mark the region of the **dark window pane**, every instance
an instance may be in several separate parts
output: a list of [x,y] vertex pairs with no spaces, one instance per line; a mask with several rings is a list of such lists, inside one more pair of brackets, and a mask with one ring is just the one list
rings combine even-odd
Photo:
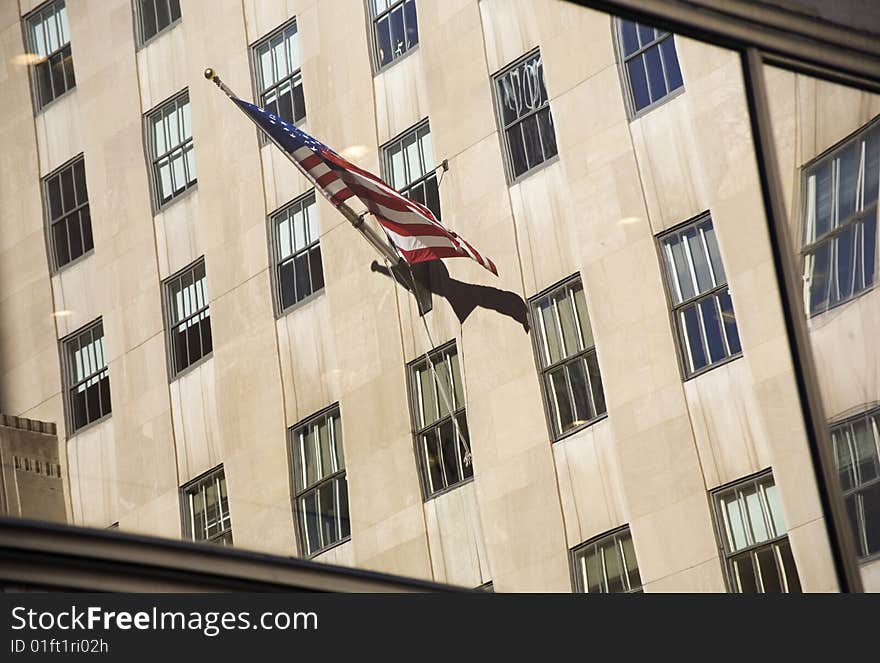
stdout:
[[102,416],[108,414],[112,411],[110,389],[109,374],[105,373],[100,379],[99,386],[101,402]]
[[458,459],[456,449],[458,442],[452,421],[451,420],[440,426],[441,451],[443,455],[443,460],[445,473],[446,485],[449,486],[457,484],[461,479]]
[[339,486],[339,514],[341,529],[341,534],[342,538],[347,538],[350,534],[349,509],[348,498],[347,479],[344,475],[338,480]]
[[741,347],[734,313],[729,291],[726,290],[719,295],[719,300],[722,318],[727,339],[731,354],[736,354],[741,352]]
[[635,52],[639,47],[636,24],[630,21],[620,20],[620,27],[621,41],[624,55],[629,55]]
[[792,555],[790,545],[787,538],[777,544],[783,561],[783,566],[782,570],[785,575],[786,582],[790,593],[800,593],[802,590],[799,580],[797,569]]
[[529,170],[525,152],[520,125],[515,125],[506,131],[510,153],[511,167],[515,178]]
[[310,280],[310,271],[308,259],[308,252],[297,255],[294,259],[295,283],[296,293],[296,300],[298,301],[306,297],[311,293]]
[[86,389],[87,413],[88,421],[91,422],[98,419],[102,416],[100,406],[99,385],[97,380],[91,380],[85,384],[88,385]]
[[86,392],[85,388],[78,388],[73,391],[71,400],[72,400],[71,406],[75,430],[84,426],[89,422],[86,401]]
[[213,347],[212,343],[211,320],[209,313],[205,315],[201,322],[200,327],[201,342],[202,352],[202,356],[206,356],[212,352]]
[[643,55],[647,71],[651,102],[654,103],[666,95],[666,89],[664,76],[660,59],[660,54],[659,47],[655,46],[647,50]]
[[636,111],[648,106],[651,102],[646,75],[644,69],[643,56],[641,55],[632,59],[627,62],[628,77],[630,82],[633,104]]
[[293,98],[293,113],[294,121],[298,121],[305,117],[306,113],[303,88],[301,77],[297,76],[292,92]]
[[538,113],[537,116],[545,160],[557,155],[557,148],[555,134],[555,129],[551,112],[548,107]]
[[154,4],[156,0],[140,0],[142,25],[142,37],[144,41],[149,39],[156,34],[158,30],[156,20],[156,13]]
[[673,37],[671,36],[661,41],[660,48],[663,62],[665,69],[668,86],[668,91],[670,92],[682,86],[683,82],[674,42]]
[[430,492],[435,492],[445,487],[444,479],[440,462],[440,457],[437,430],[433,429],[422,436],[420,442],[422,446],[420,452],[426,454],[426,462],[430,483],[428,487]]
[[73,260],[81,256],[84,252],[81,231],[78,214],[72,214],[66,221],[68,229],[68,234],[70,241],[70,258]]
[[612,541],[601,547],[602,553],[604,559],[605,571],[607,579],[609,593],[618,593],[625,590],[625,586],[623,576],[623,569],[621,563],[621,559],[616,542]]
[[175,21],[180,18],[181,15],[179,3],[179,0],[170,0],[170,10],[171,22]]
[[309,554],[321,547],[319,532],[319,521],[317,499],[317,494],[313,491],[301,500],[305,525],[305,532],[307,540],[306,547]]
[[831,229],[832,207],[832,192],[831,159],[822,162],[817,168],[815,174],[815,231],[812,237],[807,238],[808,242],[819,238]]
[[170,24],[171,20],[168,4],[168,0],[156,0],[157,21],[158,29],[160,30]]
[[177,324],[174,328],[172,345],[174,350],[175,358],[175,368],[178,373],[186,368],[189,364],[188,335],[183,327]]
[[322,540],[324,546],[330,545],[338,539],[337,530],[335,499],[335,482],[332,481],[322,486],[318,491],[319,497],[319,505],[321,518],[320,522],[321,526]]
[[378,51],[377,56],[381,67],[390,62],[393,57],[391,43],[390,20],[388,16],[386,16],[376,23],[376,27],[378,46]]
[[52,72],[53,94],[53,98],[61,95],[66,90],[66,86],[65,88],[63,53],[60,52],[50,57],[49,62]]
[[755,593],[759,591],[757,580],[750,553],[746,553],[731,560],[734,578],[734,589],[739,592],[744,593]]
[[726,353],[722,334],[721,323],[718,316],[716,305],[715,297],[710,297],[703,300],[699,303],[700,310],[708,344],[708,350],[711,363],[717,362],[726,357]]
[[324,287],[324,282],[322,264],[321,251],[320,246],[315,246],[310,250],[309,261],[312,291],[316,292]]
[[424,183],[420,183],[412,187],[407,195],[410,199],[415,201],[422,205],[425,205],[425,188]]
[[594,417],[590,402],[590,391],[587,382],[586,362],[582,359],[578,359],[567,365],[570,380],[574,399],[574,420],[571,425],[575,426],[582,425]]
[[596,355],[591,354],[586,357],[587,364],[591,385],[595,411],[596,416],[606,413],[606,406],[601,377]]
[[525,141],[525,148],[528,166],[529,170],[543,162],[543,156],[537,124],[537,118],[533,115],[522,121],[521,125]]
[[764,593],[779,593],[783,591],[783,587],[777,567],[776,557],[773,546],[761,549],[756,552]]
[[65,213],[75,208],[76,206],[74,188],[73,174],[72,169],[68,168],[61,172],[60,176],[61,184],[63,208]]
[[295,292],[294,267],[292,260],[280,265],[278,272],[282,308],[286,308],[296,302]]
[[53,241],[55,252],[56,264],[60,267],[71,261],[69,244],[67,236],[67,221],[60,221],[52,226],[53,234]]
[[193,364],[200,359],[202,355],[199,324],[197,318],[188,325],[186,334],[187,336],[188,356],[186,366]]
[[391,39],[392,57],[397,57],[403,54],[406,50],[405,41],[405,35],[403,21],[403,8],[399,7],[390,13]]
[[79,205],[84,204],[88,200],[85,178],[84,165],[84,161],[78,161],[73,167],[74,184],[76,200],[76,204]]
[[838,171],[839,182],[838,191],[838,225],[842,224],[855,213],[857,203],[856,196],[859,177],[861,150],[861,145],[858,141],[851,143],[838,152],[837,158],[839,166]]
[[279,97],[278,116],[289,122],[293,122],[295,121],[293,113],[293,100],[292,93],[287,85],[279,87]]
[[276,94],[275,97],[269,102],[264,102],[264,106],[266,110],[274,115],[279,116],[279,103]]
[[[458,426],[459,436],[458,442],[463,463],[463,480],[473,476],[473,464],[472,459],[468,456],[470,448],[466,448],[462,440],[469,444],[469,436],[466,415],[463,411],[456,418]],[[469,462],[464,462],[467,457]]]
[[698,313],[697,305],[691,305],[681,311],[680,318],[683,323],[682,333],[686,342],[685,352],[689,349],[689,354],[688,358],[690,371],[696,371],[707,365],[707,360],[703,346]]
[[88,205],[79,211],[80,224],[83,240],[83,248],[84,252],[91,251],[94,247],[89,207]]
[[864,556],[865,552],[858,510],[860,505],[860,497],[857,493],[849,496],[845,500],[845,504],[850,526],[855,538],[855,544],[859,555]]
[[810,292],[810,308],[811,314],[820,313],[828,308],[829,302],[830,285],[829,280],[831,242],[825,242],[817,247],[807,260],[813,262],[811,271],[807,276],[811,278],[809,284]]
[[880,483],[876,483],[861,492],[863,504],[866,546],[865,554],[870,555],[880,551]]
[[564,367],[562,367],[548,374],[549,387],[551,403],[551,407],[559,433],[565,432],[571,428],[573,420],[573,413],[568,390]]
[[50,65],[48,60],[36,66],[36,71],[37,87],[39,94],[40,104],[41,108],[53,99],[53,92]]
[[48,193],[50,217],[53,220],[57,219],[63,214],[63,210],[61,198],[61,189],[60,176],[55,176],[48,180],[47,189]]
[[874,248],[877,244],[876,228],[877,224],[877,217],[873,216],[863,222],[863,234],[862,256],[864,263],[863,274],[866,287],[874,283],[875,273],[875,252]]
[[407,0],[404,6],[406,38],[407,42],[406,46],[407,50],[419,42],[418,32],[416,10],[416,5],[415,0]]
[[441,218],[441,211],[438,185],[436,177],[430,177],[425,182],[425,204],[434,214],[439,221]]
[[644,46],[651,42],[655,39],[656,35],[655,29],[651,26],[646,25],[642,24],[637,24],[638,28],[638,33],[641,46]]
[[75,87],[76,83],[75,79],[72,55],[70,46],[69,45],[63,50],[64,60],[64,69],[66,80],[66,89],[71,89]]
[[832,300],[836,302],[847,299],[853,294],[854,278],[854,243],[857,238],[856,228],[858,226],[854,224],[847,227],[842,233],[832,240],[836,245],[837,255],[837,261],[832,290]]

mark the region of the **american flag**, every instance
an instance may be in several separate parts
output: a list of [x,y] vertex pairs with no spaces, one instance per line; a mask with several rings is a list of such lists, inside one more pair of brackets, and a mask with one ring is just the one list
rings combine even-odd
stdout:
[[470,257],[494,274],[498,274],[495,264],[454,232],[444,227],[427,207],[402,195],[375,175],[353,164],[316,139],[270,112],[238,98],[232,100],[248,114],[258,126],[268,133],[281,148],[288,152],[334,206],[339,207],[352,197],[357,197],[375,217],[408,264],[450,257]]

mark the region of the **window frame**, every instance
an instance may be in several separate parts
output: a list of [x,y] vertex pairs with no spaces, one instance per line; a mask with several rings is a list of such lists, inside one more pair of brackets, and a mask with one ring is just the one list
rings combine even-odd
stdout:
[[[39,115],[59,100],[65,97],[77,88],[75,68],[73,61],[71,42],[68,34],[68,41],[57,49],[48,54],[41,62],[28,65],[29,79],[31,87],[31,93],[35,116]],[[66,49],[70,49],[71,66],[74,82],[72,86],[67,87],[67,74],[61,64],[65,82],[65,90],[60,94],[54,96],[54,77],[52,78],[53,84],[53,98],[43,103],[38,80],[37,67],[48,62],[54,56],[62,52]],[[29,53],[35,53],[37,49],[30,32],[31,21],[51,6],[63,4],[66,11],[67,0],[48,0],[21,17],[21,24],[23,32],[23,40],[25,47]],[[68,31],[69,33],[69,17],[68,19]]]
[[[464,372],[458,348],[457,339],[454,338],[420,355],[406,364],[406,380],[414,452],[422,494],[423,502],[427,502],[473,481],[475,474],[470,428],[467,424],[467,397]],[[419,404],[415,383],[416,369],[438,355],[447,353],[454,347],[459,367],[463,400],[463,406],[441,417],[427,425],[420,427],[417,415]],[[461,479],[452,485],[447,484],[441,489],[431,492],[430,469],[427,465],[427,456],[423,457],[420,448],[420,436],[439,428],[448,421],[452,421],[456,442],[457,457]],[[461,444],[459,436],[458,421],[459,416],[463,416],[467,430],[465,437],[471,455],[470,476],[464,477],[464,463],[461,454]],[[453,376],[449,376],[454,390]]]
[[[201,256],[161,281],[165,343],[167,359],[166,363],[170,384],[212,358],[213,354],[213,332],[210,328],[211,323],[210,300],[206,285],[206,302],[204,306],[180,321],[173,321],[172,316],[174,303],[171,297],[171,284],[189,272],[194,272],[197,267],[205,265],[205,257]],[[208,311],[209,326],[211,332],[212,350],[182,368],[177,368],[176,351],[173,335],[173,328],[186,323],[204,313]],[[207,282],[207,272],[205,267],[205,281]],[[201,345],[201,325],[199,332]],[[199,320],[200,326],[205,318]]]
[[[317,220],[318,210],[316,188],[311,188],[303,194],[299,195],[270,213],[267,217],[267,226],[269,242],[269,253],[271,264],[271,277],[273,305],[276,319],[284,317],[295,310],[320,297],[325,293],[327,285],[324,270],[324,256],[321,244],[322,233],[319,225],[317,238],[301,249],[294,252],[286,258],[280,258],[280,247],[278,242],[276,217],[284,213],[288,213],[300,204],[304,210],[307,206],[307,200],[312,199]],[[309,253],[309,280],[311,286],[311,252],[316,248],[320,249],[321,264],[322,286],[304,297],[284,307],[282,292],[282,281],[280,277],[280,268],[282,263],[293,262],[296,257],[305,253]]]
[[[364,0],[366,7],[366,14],[369,20],[367,31],[370,44],[370,55],[372,63],[374,77],[386,71],[405,58],[411,53],[418,51],[421,41],[421,36],[419,32],[418,11],[416,0],[388,0],[389,6],[378,15],[375,10],[374,0]],[[412,1],[416,9],[416,27],[419,38],[418,42],[405,50],[400,56],[394,57],[387,63],[383,65],[379,53],[379,45],[377,25],[379,21],[399,6],[404,6],[408,1]],[[404,17],[404,35],[406,28],[406,21]]]
[[[834,438],[835,433],[862,419],[873,419],[877,421],[878,433],[880,433],[880,403],[874,403],[856,414],[837,420],[830,424],[830,435],[832,442],[832,451],[836,463],[837,459]],[[880,482],[880,450],[875,439],[875,450],[874,463],[879,474],[874,478],[847,489],[840,485],[840,493],[845,505],[849,497],[858,497],[861,492],[867,489],[878,486]],[[880,548],[872,552],[867,553],[863,552],[867,546],[863,547],[862,531],[861,527],[865,525],[864,507],[862,506],[858,517],[859,531],[853,531],[854,541],[858,562],[864,565],[880,558]],[[840,469],[836,468],[839,474]]]
[[[151,130],[151,123],[154,117],[164,112],[165,107],[173,103],[177,104],[185,97],[190,105],[190,120],[193,121],[191,101],[187,87],[155,105],[142,116],[143,134],[145,149],[146,164],[149,172],[153,216],[159,214],[179,200],[183,199],[193,191],[197,190],[198,177],[187,183],[179,193],[172,195],[167,201],[161,202],[161,189],[160,174],[157,167],[158,162],[179,150],[182,152],[185,172],[189,169],[186,160],[186,145],[192,145],[191,150],[195,153],[194,142],[194,135],[160,154],[155,154],[154,136]],[[176,106],[176,112],[180,106]]]
[[808,298],[809,292],[804,284],[803,294],[805,314],[807,321],[816,319],[838,308],[846,305],[875,290],[880,284],[880,215],[880,192],[877,201],[872,207],[855,213],[842,225],[827,232],[820,238],[806,244],[805,239],[807,227],[807,214],[808,172],[823,160],[833,157],[837,152],[841,152],[847,145],[873,130],[880,129],[880,113],[872,118],[852,132],[800,166],[799,171],[800,178],[799,195],[796,203],[798,211],[797,228],[797,254],[800,259],[799,264],[801,275],[805,275],[806,260],[808,255],[815,252],[818,248],[843,234],[849,229],[875,215],[875,272],[873,281],[861,290],[828,306],[823,310],[812,313]]
[[[752,485],[758,487],[769,479],[781,494],[781,490],[776,482],[772,467],[760,471],[724,484],[709,491],[710,504],[721,563],[723,567],[727,592],[733,594],[747,593],[738,591],[732,559],[747,553],[751,554],[765,548],[773,550],[778,571],[779,558],[776,554],[776,546],[782,542],[788,543],[798,587],[796,592],[790,591],[787,578],[780,578],[785,584],[785,593],[800,593],[804,592],[789,536],[788,520],[783,512],[782,516],[785,520],[786,530],[784,534],[779,534],[760,542],[754,542],[734,551],[728,550],[728,537],[724,528],[721,507],[721,498],[744,487]],[[769,504],[764,497],[760,497],[765,526],[768,532],[775,529],[775,525],[767,521],[772,517]],[[763,587],[759,594],[767,594]],[[756,494],[762,495],[761,490],[756,490]]]
[[[641,47],[635,52],[627,56],[624,52],[621,35],[621,26],[624,19],[618,16],[611,15],[613,41],[619,75],[621,83],[628,121],[632,122],[643,117],[652,111],[685,92],[686,87],[680,61],[676,48],[676,59],[679,64],[679,71],[682,78],[682,84],[676,89],[668,91],[666,95],[642,108],[637,110],[628,69],[627,62],[655,46],[659,46],[666,38],[672,38],[675,47],[675,33],[671,31],[666,31],[649,45]],[[665,64],[661,55],[661,65],[664,77],[664,84],[669,88]],[[646,25],[657,30],[663,30],[651,24],[633,20],[628,22]]]
[[[536,46],[498,70],[490,76],[491,91],[496,121],[496,127],[501,145],[502,156],[508,188],[518,184],[539,171],[557,162],[560,158],[559,146],[556,139],[555,124],[551,102],[550,93],[543,75],[543,60],[540,46]],[[541,58],[542,78],[547,95],[546,104],[518,118],[511,124],[505,124],[501,102],[499,98],[498,85],[499,80],[507,74],[529,60],[536,55]],[[553,141],[556,146],[556,154],[543,159],[540,163],[516,176],[512,164],[507,134],[507,130],[540,113],[547,107],[554,129]],[[544,152],[544,143],[541,139],[542,157]],[[540,125],[538,127],[540,137]]]
[[[97,376],[100,382],[100,375],[106,371],[108,383],[108,390],[110,389],[109,360],[105,349],[104,357],[105,363],[101,369],[79,380],[74,381],[70,371],[70,364],[68,356],[68,348],[75,339],[78,343],[81,336],[87,332],[93,332],[100,325],[103,334],[102,338],[106,339],[106,334],[103,323],[103,318],[100,316],[61,338],[58,343],[64,392],[63,398],[66,427],[66,435],[68,439],[112,417],[112,391],[109,411],[79,427],[75,427],[75,416],[71,392],[82,384]],[[94,335],[91,340],[94,344]]]
[[[258,48],[294,25],[299,36],[298,16],[292,16],[283,23],[253,42],[248,47],[248,53],[254,103],[264,109],[262,98],[264,92],[260,90],[260,66],[258,57],[256,52]],[[305,82],[303,77],[301,52],[298,51],[299,67],[285,78],[273,84],[267,90],[277,89],[285,83],[292,80],[299,74],[300,85],[303,89],[303,106],[304,113],[302,117],[291,121],[285,120],[297,127],[303,126],[308,121],[308,115],[305,98]],[[257,128],[258,144],[260,149],[271,142],[263,131]]]
[[[164,27],[160,29],[149,38],[144,37],[142,9],[141,6],[141,0],[132,0],[134,25],[136,41],[136,49],[139,50],[151,44],[161,36],[175,27],[181,22],[183,13],[178,1],[178,8],[180,12],[180,16],[172,21]],[[155,8],[155,3],[164,1],[169,3],[169,17],[170,15],[170,0],[153,0]]]
[[[623,592],[602,592],[602,594],[622,593],[627,594],[639,594],[644,593],[644,583],[641,578],[642,574],[638,564],[638,557],[635,552],[635,546],[630,526],[628,523],[593,537],[569,549],[569,563],[572,592],[576,594],[590,594],[588,590],[583,587],[581,575],[578,566],[579,560],[578,556],[585,550],[599,546],[612,540],[624,563],[622,568],[626,570],[625,559],[621,542],[622,535],[627,534],[632,542],[636,565],[636,569],[639,574],[640,584],[636,587],[631,586],[628,571],[620,576],[625,579],[627,589]],[[604,557],[603,559],[603,575],[607,585],[607,576],[604,570]]]
[[[183,540],[189,543],[214,545],[218,543],[225,546],[234,546],[234,536],[231,521],[231,502],[229,498],[228,486],[226,487],[228,511],[225,516],[221,515],[218,522],[228,521],[228,527],[209,539],[195,539],[195,528],[191,517],[190,492],[193,488],[200,487],[210,480],[215,479],[217,475],[222,475],[222,481],[226,483],[225,469],[224,464],[220,463],[185,483],[178,488],[181,517],[181,535]],[[228,534],[230,539],[228,544],[221,540]],[[222,501],[218,493],[218,508]]]
[[[434,142],[431,130],[429,117],[425,117],[380,146],[379,150],[381,157],[381,171],[384,181],[404,196],[411,199],[410,194],[413,189],[426,182],[433,177],[437,182],[437,194],[440,211],[434,212],[437,220],[441,220],[442,204],[440,197],[439,179],[436,171],[442,167],[442,163],[438,164],[434,153]],[[394,186],[393,169],[390,152],[391,148],[401,145],[401,153],[405,161],[405,169],[410,170],[408,156],[402,146],[402,142],[414,134],[416,138],[416,143],[419,147],[419,156],[421,161],[424,157],[418,135],[423,128],[427,129],[432,151],[431,157],[434,162],[433,168],[425,169],[425,173],[399,189]],[[426,200],[424,206],[430,208]]]
[[[351,502],[347,476],[348,468],[344,461],[345,455],[343,438],[341,455],[343,459],[342,468],[322,477],[310,485],[298,489],[296,476],[297,464],[295,456],[296,436],[304,428],[335,414],[342,429],[341,404],[337,401],[305,418],[287,429],[287,448],[291,506],[295,524],[295,534],[297,546],[301,556],[306,559],[312,559],[351,540]],[[335,483],[344,478],[346,483],[349,529],[348,534],[331,543],[313,551],[308,551],[306,525],[299,509],[299,501],[309,494],[316,493],[321,487]],[[335,504],[338,508],[338,490]]]
[[[589,322],[593,338],[593,345],[561,359],[545,367],[541,358],[543,350],[540,343],[535,307],[538,302],[556,291],[570,286],[575,283],[580,283],[586,304],[586,292],[580,272],[575,272],[527,299],[527,310],[533,354],[541,391],[546,422],[551,444],[561,441],[608,418],[608,406],[604,383],[602,380],[602,391],[605,402],[605,412],[566,431],[557,433],[545,376],[551,371],[581,358],[585,361],[587,356],[594,355],[598,367],[598,353],[595,333],[592,329],[592,317]],[[589,382],[590,391],[589,398],[595,410],[595,406],[591,382]]]
[[[690,226],[697,226],[707,220],[711,221],[715,230],[714,219],[709,209],[698,215],[665,230],[655,236],[655,243],[669,314],[669,320],[676,342],[676,350],[681,379],[686,382],[702,375],[707,372],[741,358],[744,354],[743,343],[736,317],[737,306],[735,305],[721,251],[716,232],[716,241],[719,251],[719,257],[724,268],[725,282],[693,296],[676,304],[672,289],[671,278],[664,255],[663,242],[667,237],[680,233]],[[690,347],[679,319],[678,313],[683,309],[696,305],[712,297],[716,302],[716,310],[719,316],[719,321],[723,320],[717,296],[726,289],[731,302],[740,350],[735,353],[730,353],[724,358],[690,372],[685,350]],[[730,350],[727,334],[721,321],[723,341],[726,351]],[[705,332],[701,324],[701,332]]]
[[[44,228],[50,271],[52,276],[60,273],[92,255],[95,251],[94,240],[94,228],[91,222],[91,212],[88,191],[87,178],[85,172],[85,155],[81,152],[60,166],[41,178],[41,190],[45,223]],[[82,253],[76,258],[68,261],[62,265],[58,264],[54,234],[54,226],[65,221],[74,214],[80,214],[84,209],[88,209],[89,222],[92,238],[92,248]],[[53,221],[50,201],[49,180],[61,175],[66,170],[74,168],[80,162],[82,162],[84,181],[86,192],[86,202],[77,205],[72,209]],[[74,179],[74,194],[76,184]],[[80,219],[80,229],[83,223]]]

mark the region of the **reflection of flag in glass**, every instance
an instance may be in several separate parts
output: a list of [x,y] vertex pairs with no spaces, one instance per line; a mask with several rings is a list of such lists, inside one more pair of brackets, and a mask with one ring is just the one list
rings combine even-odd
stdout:
[[403,196],[376,176],[356,166],[301,130],[259,107],[237,98],[232,99],[282,148],[290,154],[335,206],[340,207],[348,198],[357,197],[376,218],[407,262],[411,264],[449,257],[470,257],[494,274],[498,273],[495,265],[454,232],[445,228],[428,208]]

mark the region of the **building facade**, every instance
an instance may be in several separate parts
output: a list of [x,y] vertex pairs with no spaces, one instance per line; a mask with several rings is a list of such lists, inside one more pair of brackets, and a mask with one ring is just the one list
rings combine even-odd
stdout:
[[[555,0],[222,0],[19,0],[0,7],[2,179],[0,194],[0,411],[57,424],[67,521],[159,536],[200,540],[497,591],[836,591],[837,584],[787,346],[738,54]],[[798,262],[804,265],[806,307],[845,492],[861,542],[865,588],[880,589],[877,492],[880,388],[880,295],[876,292],[878,160],[878,98],[782,71],[771,71],[773,120]],[[497,263],[499,278],[467,260],[446,260],[421,274],[433,293],[429,312],[383,268],[376,253],[201,72],[210,65],[234,91],[292,122],[425,205]]]

